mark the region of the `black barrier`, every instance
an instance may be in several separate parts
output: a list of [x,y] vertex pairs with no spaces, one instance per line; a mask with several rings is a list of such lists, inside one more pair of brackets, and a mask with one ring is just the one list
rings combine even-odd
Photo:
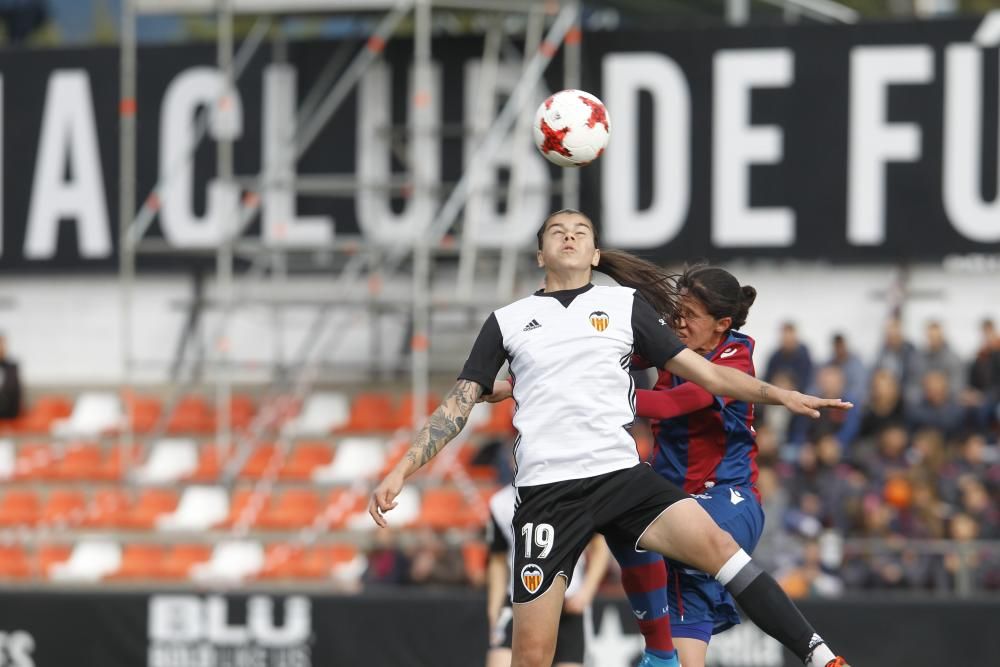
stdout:
[[[998,65],[993,34],[974,19],[912,23],[586,34],[582,86],[604,98],[612,119],[612,140],[606,155],[583,171],[582,207],[601,223],[607,245],[640,250],[660,260],[754,256],[864,261],[941,258],[952,253],[1000,252]],[[118,136],[118,53],[112,48],[0,52],[3,164],[0,270],[114,269],[117,240]],[[248,179],[259,173],[276,119],[290,116],[339,44],[333,42],[291,43],[288,66],[267,70],[263,57],[254,58],[238,82],[238,98],[216,117],[190,168],[169,151],[190,141],[197,111],[215,105],[219,82],[211,46],[145,47],[139,56],[137,183],[141,199],[169,172],[178,187],[160,191],[152,204],[159,212],[150,232],[174,246],[214,246],[224,212],[238,201],[240,192],[212,189],[214,138],[233,137],[237,172]],[[371,187],[356,195],[319,193],[279,201],[274,193],[263,193],[264,212],[247,229],[248,238],[313,248],[345,231],[395,243],[417,232],[440,205],[447,188],[403,188],[393,192]],[[407,121],[407,68],[412,58],[411,43],[391,41],[377,69],[369,72],[296,166],[298,174],[356,174],[367,183],[386,182],[397,167],[389,154],[387,126]],[[436,68],[431,97],[439,126],[469,125],[475,120],[474,61],[482,55],[481,38],[442,38],[433,45]],[[521,154],[497,155],[492,175],[516,158],[536,192],[522,200],[523,219],[506,223],[495,199],[478,208],[480,241],[499,245],[520,238],[530,246],[539,221],[558,202],[545,196],[556,172],[526,143]],[[431,185],[452,183],[461,175],[472,152],[464,137],[446,131],[413,158],[432,163]],[[557,60],[549,87],[559,86]],[[152,267],[157,259],[141,256],[141,266]]]
[[[467,667],[483,664],[487,632],[482,595],[399,591],[353,597],[296,594],[146,593],[2,593],[0,599],[0,666],[9,667]],[[1000,614],[1000,598],[959,601],[921,598],[806,601],[800,606],[824,636],[857,667],[933,667],[995,664],[1000,651],[1000,634],[994,630]],[[594,635],[589,643],[589,664],[599,667],[633,667],[642,648],[641,638],[624,601],[602,599],[593,610]],[[714,639],[709,655],[708,667],[792,667],[799,663],[753,625],[744,624]]]

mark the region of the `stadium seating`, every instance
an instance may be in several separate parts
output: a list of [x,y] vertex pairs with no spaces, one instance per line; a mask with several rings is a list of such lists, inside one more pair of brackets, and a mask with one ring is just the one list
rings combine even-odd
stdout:
[[383,394],[373,393],[363,393],[356,396],[351,406],[350,417],[347,423],[339,431],[350,433],[373,433],[389,431],[395,427],[394,414],[391,398]]
[[120,430],[125,422],[122,402],[119,396],[112,392],[102,392],[97,391],[81,393],[74,402],[72,413],[66,418],[53,421],[50,428],[51,433],[58,437],[74,437],[93,438]]
[[350,417],[350,404],[347,396],[338,392],[314,392],[307,399],[299,415],[286,422],[283,428],[283,435],[294,438],[324,436],[329,434],[347,424]]
[[76,543],[72,549],[68,559],[63,562],[53,563],[47,571],[50,578],[57,581],[95,582],[117,571],[121,566],[122,557],[120,545],[114,541],[103,539],[99,540],[84,540]]
[[84,494],[80,491],[72,489],[55,489],[49,495],[38,515],[38,524],[48,526],[64,526],[70,524],[82,524],[86,514],[86,500]]
[[170,483],[193,476],[198,469],[199,459],[196,441],[192,438],[163,438],[155,441],[152,445],[148,458],[133,471],[133,480],[140,484],[163,484]]
[[16,456],[16,448],[13,439],[0,439],[0,480],[7,480],[12,478],[15,472]]
[[32,574],[32,566],[27,554],[22,546],[14,544],[15,545],[4,545],[0,546],[0,579],[24,579],[29,578]]
[[318,494],[309,488],[293,488],[285,491],[262,511],[256,523],[256,527],[267,530],[291,530],[303,528],[313,523],[320,511],[320,500]]
[[178,494],[172,489],[147,489],[142,491],[136,504],[119,516],[119,527],[134,530],[150,530],[155,527],[159,518],[174,511],[178,504]]
[[316,469],[330,464],[333,459],[333,449],[324,442],[309,442],[307,443],[299,443],[293,450],[279,473],[279,478],[283,480],[306,481],[311,480]]
[[170,580],[188,579],[191,571],[194,566],[208,561],[212,553],[212,547],[208,545],[196,544],[180,544],[173,546],[166,551],[156,571],[157,577]]
[[385,459],[385,453],[382,439],[367,437],[352,437],[343,439],[337,447],[332,460],[328,465],[318,467],[313,470],[312,477],[313,481],[321,483],[346,483],[375,476],[382,471]]
[[40,501],[37,493],[31,490],[11,489],[6,492],[0,500],[0,527],[33,526],[37,521],[40,509]]
[[245,540],[234,540],[221,542],[215,545],[210,557],[207,561],[196,563],[190,568],[190,576],[193,580],[208,582],[235,582],[254,577],[260,572],[264,564],[264,550],[259,542]]
[[155,544],[129,544],[124,546],[122,553],[121,564],[118,570],[109,574],[106,578],[113,580],[149,580],[159,578],[161,566],[168,548]]
[[185,488],[174,511],[162,514],[156,518],[155,524],[157,529],[165,531],[204,531],[225,520],[229,514],[229,497],[224,488],[207,486],[190,486]]

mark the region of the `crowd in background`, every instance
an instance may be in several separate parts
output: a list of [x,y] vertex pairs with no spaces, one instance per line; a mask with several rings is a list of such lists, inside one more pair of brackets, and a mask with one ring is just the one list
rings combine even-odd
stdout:
[[[851,348],[847,335],[834,334],[830,353],[812,349],[799,339],[793,322],[781,326],[781,345],[769,359],[756,359],[759,376],[775,384],[827,397],[843,397],[857,406],[849,412],[826,411],[818,420],[796,417],[779,407],[758,407],[756,422],[759,472],[758,485],[767,519],[764,534],[754,555],[795,596],[834,596],[856,590],[897,589],[971,593],[1000,590],[1000,337],[992,320],[982,322],[982,342],[974,359],[964,361],[950,348],[942,322],[928,322],[922,342],[907,341],[898,320],[889,320],[877,357],[864,361]],[[401,584],[469,584],[462,572],[460,549],[427,530],[406,548],[400,548],[389,533],[380,533],[380,544],[370,554],[366,582]],[[501,462],[501,481],[509,481],[509,469]]]
[[849,412],[825,412],[819,420],[808,420],[771,407],[760,410],[757,425],[761,491],[768,523],[756,556],[781,575],[789,589],[799,594],[835,595],[845,590],[894,589],[957,590],[965,592],[1000,589],[1000,549],[981,541],[1000,540],[1000,457],[997,444],[1000,403],[1000,337],[992,320],[982,321],[982,340],[974,359],[964,361],[950,348],[942,322],[928,322],[921,342],[906,341],[898,319],[888,321],[878,354],[867,362],[852,351],[844,334],[834,335],[830,355],[818,356],[799,340],[792,323],[782,325],[781,344],[761,370],[767,381],[827,397],[842,396],[857,406]]

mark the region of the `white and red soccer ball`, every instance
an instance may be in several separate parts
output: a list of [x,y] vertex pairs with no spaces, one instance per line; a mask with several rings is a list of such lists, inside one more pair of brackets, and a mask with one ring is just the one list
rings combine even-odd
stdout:
[[589,164],[602,154],[609,141],[610,123],[607,111],[600,99],[586,92],[578,90],[563,90],[552,95],[541,104],[536,112],[533,128],[535,143],[542,155],[551,162],[562,167],[580,167]]

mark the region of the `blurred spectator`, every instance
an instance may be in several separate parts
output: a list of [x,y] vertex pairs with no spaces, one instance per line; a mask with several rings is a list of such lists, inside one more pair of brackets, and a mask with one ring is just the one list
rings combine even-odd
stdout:
[[0,333],[0,420],[8,420],[17,418],[21,413],[22,392],[17,364],[6,356],[6,338]]
[[[926,346],[918,351],[912,377],[922,382],[927,373],[934,371],[943,373],[947,382],[949,391],[952,396],[959,396],[965,387],[966,375],[964,365],[959,357],[951,348],[946,340],[943,328],[940,322],[933,320],[928,323],[925,331],[926,339]],[[917,400],[917,396],[921,390],[921,385],[910,382],[913,394],[912,400]]]
[[[819,418],[815,419],[799,415],[793,417],[790,425],[789,442],[798,446],[807,439],[815,441],[827,434],[834,434],[844,448],[855,439],[859,429],[862,415],[860,410],[856,408],[848,411],[823,410]],[[850,393],[845,385],[845,377],[840,367],[835,365],[826,365],[817,372],[815,385],[809,392],[825,398],[840,398],[861,405],[861,399]]]
[[409,577],[410,562],[406,555],[399,547],[397,543],[397,537],[391,528],[374,531],[374,543],[367,556],[368,565],[363,577],[363,584],[368,585],[397,585],[406,583]]
[[970,367],[969,378],[969,386],[995,399],[1000,395],[1000,337],[992,319],[984,319],[981,326],[982,341],[976,355]]
[[947,575],[951,578],[954,589],[969,595],[973,592],[1000,589],[1000,564],[996,552],[978,548],[971,543],[981,537],[979,527],[975,519],[964,513],[960,513],[952,517],[949,526],[949,539],[958,547],[944,556],[943,562]]
[[886,368],[880,368],[873,373],[868,398],[864,408],[859,429],[859,436],[863,438],[872,437],[888,425],[902,423],[904,415],[904,406],[901,388],[896,376]]
[[982,333],[983,339],[969,370],[969,391],[964,402],[975,409],[978,425],[985,429],[1000,421],[1000,360],[1000,337],[991,318],[982,322]]
[[415,547],[410,555],[410,582],[419,585],[462,585],[466,583],[464,560],[460,549],[446,543],[441,535],[430,529],[425,529],[418,534]]
[[853,396],[854,400],[861,401],[866,397],[868,378],[868,372],[858,355],[849,348],[846,338],[842,333],[835,333],[832,339],[832,357],[828,365],[840,368],[844,378],[844,390],[847,395]]
[[[822,544],[826,536],[817,540],[809,540],[803,546],[801,565],[784,575],[780,582],[790,597],[796,598],[811,597],[837,597],[841,595],[845,585],[835,571],[835,564],[832,568],[827,554],[832,548]],[[829,535],[835,540],[835,535]]]
[[794,382],[796,389],[800,391],[809,386],[812,376],[812,362],[808,349],[799,339],[795,325],[791,322],[786,322],[781,327],[780,346],[771,356],[767,365],[765,380],[773,383],[776,375],[783,372],[788,373]]
[[864,452],[865,457],[864,465],[874,483],[878,486],[882,486],[891,474],[905,473],[911,464],[907,456],[909,441],[909,435],[905,427],[899,424],[886,426],[877,435],[875,452]]
[[893,316],[887,321],[882,346],[875,360],[874,366],[876,370],[885,370],[892,374],[901,385],[905,386],[912,380],[914,367],[916,363],[917,352],[915,346],[904,338],[902,323],[898,316]]
[[0,0],[0,20],[5,26],[8,39],[11,44],[18,44],[23,42],[48,20],[48,9],[46,0]]
[[959,481],[959,487],[961,491],[961,510],[976,522],[980,539],[1000,539],[1000,515],[996,506],[992,501],[982,481],[971,475],[965,475]]
[[965,409],[958,403],[949,383],[949,376],[940,370],[930,370],[922,376],[921,385],[922,391],[908,407],[906,414],[906,420],[911,429],[915,430],[926,427],[935,428],[950,436],[957,434],[964,421]]

